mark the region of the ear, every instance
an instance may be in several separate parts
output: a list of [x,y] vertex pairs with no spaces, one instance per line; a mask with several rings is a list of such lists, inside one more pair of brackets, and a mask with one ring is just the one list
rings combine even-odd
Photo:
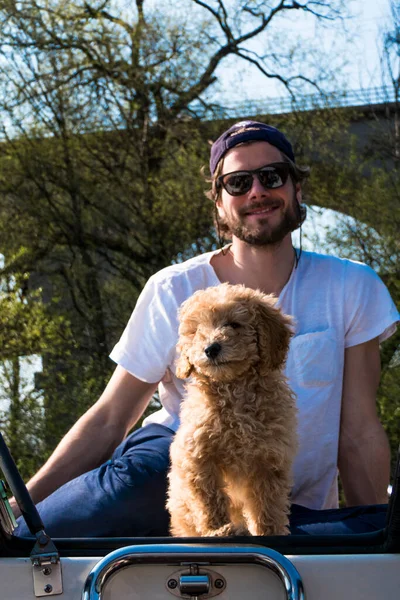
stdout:
[[222,201],[221,193],[219,193],[215,201],[215,210],[219,218],[224,218],[225,214]]
[[307,207],[302,201],[302,191],[300,183],[296,183],[295,191],[295,195],[297,204],[298,224],[299,228],[304,222],[307,216]]
[[258,315],[257,327],[259,351],[261,360],[261,365],[260,374],[265,375],[272,370],[280,369],[286,360],[289,348],[290,340],[293,334],[293,323],[291,317],[283,314],[280,309],[275,306],[276,302],[276,298],[272,296],[267,296],[263,299],[259,300],[257,309]]
[[199,290],[181,304],[178,313],[178,317],[180,322],[178,331],[179,337],[176,350],[179,354],[176,364],[176,374],[178,378],[183,379],[188,378],[193,370],[193,366],[188,358],[187,349],[191,346],[193,337],[196,331],[197,325],[197,321],[192,315],[197,311],[192,309],[196,306],[199,294],[203,293],[203,290]]
[[177,377],[181,379],[185,379],[189,377],[193,369],[193,366],[190,362],[186,354],[185,353],[181,353],[176,363],[176,373]]

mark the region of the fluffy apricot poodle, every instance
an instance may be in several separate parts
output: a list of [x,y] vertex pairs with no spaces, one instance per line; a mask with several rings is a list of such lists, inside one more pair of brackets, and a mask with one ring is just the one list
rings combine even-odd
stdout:
[[289,496],[292,484],[291,469],[296,450],[296,405],[295,398],[282,372],[292,334],[291,319],[276,308],[276,298],[240,285],[221,284],[195,293],[181,306],[178,350],[177,375],[181,378],[191,377],[187,385],[187,393],[181,405],[181,423],[171,447],[171,465],[167,506],[171,516],[171,533],[175,536],[279,535],[288,534]]

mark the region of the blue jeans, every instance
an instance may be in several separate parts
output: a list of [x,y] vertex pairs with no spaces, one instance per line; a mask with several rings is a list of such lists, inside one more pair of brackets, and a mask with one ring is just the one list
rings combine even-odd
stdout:
[[[37,505],[47,533],[53,537],[161,537],[169,535],[169,516],[165,506],[169,460],[169,449],[174,433],[163,425],[151,424],[136,431],[126,438],[115,451],[111,459],[98,468],[84,474],[65,484]],[[387,505],[355,507],[335,510],[317,511],[293,504],[290,525],[292,534],[364,533],[384,528]],[[22,536],[31,535],[21,517],[15,535]]]

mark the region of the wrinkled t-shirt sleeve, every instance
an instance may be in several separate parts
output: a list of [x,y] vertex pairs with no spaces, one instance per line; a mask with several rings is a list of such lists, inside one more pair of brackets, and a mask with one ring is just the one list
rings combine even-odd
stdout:
[[110,354],[110,358],[140,380],[151,383],[159,382],[163,377],[169,364],[171,363],[178,336],[177,302],[168,283],[159,282],[150,278],[139,297],[134,310],[126,327],[119,341]]
[[353,263],[349,261],[346,272],[344,293],[345,313],[345,347],[350,347],[370,340],[378,336],[380,344],[395,332],[400,316],[387,288],[378,275],[367,265],[359,263]]

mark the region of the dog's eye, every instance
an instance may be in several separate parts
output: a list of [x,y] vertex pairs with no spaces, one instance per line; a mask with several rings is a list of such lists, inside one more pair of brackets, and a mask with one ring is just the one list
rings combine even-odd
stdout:
[[228,327],[230,327],[234,329],[236,329],[240,327],[240,324],[236,322],[228,322],[223,326]]

